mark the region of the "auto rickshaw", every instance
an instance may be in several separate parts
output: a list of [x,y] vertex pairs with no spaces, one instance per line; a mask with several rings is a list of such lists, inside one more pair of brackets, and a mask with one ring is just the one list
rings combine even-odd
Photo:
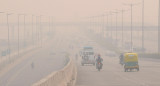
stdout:
[[135,69],[138,71],[139,71],[138,58],[138,57],[137,53],[124,53],[124,70],[126,73],[129,69],[131,71]]

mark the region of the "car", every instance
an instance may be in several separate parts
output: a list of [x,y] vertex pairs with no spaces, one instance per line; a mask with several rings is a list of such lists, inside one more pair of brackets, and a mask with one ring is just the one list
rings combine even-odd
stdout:
[[82,57],[81,63],[83,67],[85,64],[91,64],[95,65],[95,62],[94,51],[92,47],[84,47],[81,53],[83,54],[81,55]]

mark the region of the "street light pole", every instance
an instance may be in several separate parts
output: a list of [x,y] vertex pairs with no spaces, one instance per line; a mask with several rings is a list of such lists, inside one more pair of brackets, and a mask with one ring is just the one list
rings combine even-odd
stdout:
[[158,53],[160,53],[160,0],[159,1],[159,17],[158,30]]
[[108,28],[108,24],[109,26],[108,21],[108,14],[105,16],[107,16],[107,20],[106,24],[107,28],[106,27],[107,33],[106,31],[107,35],[108,37],[109,35],[108,30],[109,32]]
[[9,28],[8,16],[12,14],[13,13],[9,13],[5,14],[7,15],[7,20],[8,32],[8,48],[9,58],[10,60],[10,36],[9,38],[10,34],[9,36],[10,29]]
[[116,45],[117,43],[117,21],[118,13],[116,9],[116,12],[112,12],[116,14]]
[[32,15],[32,42],[34,47],[34,42],[33,31],[33,21],[34,15]]
[[131,52],[133,51],[133,47],[132,34],[132,12],[133,4],[131,4]]
[[18,16],[18,58],[19,56],[19,14]]
[[104,37],[104,33],[105,25],[105,15],[103,13],[102,18],[102,37]]
[[42,30],[42,26],[41,17],[44,15],[40,15],[40,28],[41,40],[41,49],[42,47],[43,37],[42,34],[43,36]]
[[142,50],[144,50],[144,0],[142,0]]
[[133,46],[132,33],[132,17],[133,13],[132,15],[133,6],[140,4],[141,3],[134,3],[136,4],[130,3],[132,4],[123,4],[125,5],[129,5],[131,9],[131,52],[133,52]]
[[117,43],[117,17],[118,13],[116,13],[116,45]]
[[26,42],[25,37],[25,16],[27,15],[24,15],[24,49],[26,45],[25,40]]
[[19,19],[20,15],[24,15],[22,14],[18,14],[18,57],[19,55],[19,46],[20,48],[19,43]]
[[[36,16],[36,36],[35,39],[36,37],[35,42],[36,43],[38,43],[38,16]],[[38,45],[39,44],[37,44],[37,45]]]
[[122,47],[123,49],[123,44],[124,40],[123,35],[124,31],[124,27],[123,24],[124,26],[124,21],[123,16],[124,18],[123,14],[124,16],[124,10],[122,8]]
[[111,38],[112,40],[112,13],[110,13],[111,17],[111,21],[110,19],[111,23],[110,21],[111,26],[110,26]]

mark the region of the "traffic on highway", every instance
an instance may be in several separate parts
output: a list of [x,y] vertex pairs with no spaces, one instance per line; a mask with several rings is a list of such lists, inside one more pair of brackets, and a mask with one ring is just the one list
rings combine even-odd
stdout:
[[160,0],[5,0],[1,0],[0,3],[0,86],[160,86]]

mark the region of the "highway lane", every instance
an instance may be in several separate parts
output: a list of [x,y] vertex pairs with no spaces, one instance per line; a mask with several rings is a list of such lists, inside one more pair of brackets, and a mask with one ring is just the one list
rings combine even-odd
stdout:
[[160,64],[155,62],[138,61],[140,62],[140,71],[138,72],[124,72],[123,68],[120,64],[119,66],[117,59],[116,61],[116,58],[111,58],[103,56],[104,58],[104,64],[103,69],[99,72],[96,70],[94,66],[80,66],[82,65],[78,64],[78,70],[77,85],[75,86],[160,86],[160,81],[159,83],[160,77]]
[[[99,72],[100,71],[96,70],[96,67],[91,65],[81,66],[81,60],[80,56],[79,59],[77,63],[77,66],[78,72],[76,86],[160,86],[160,66],[159,59],[153,59],[143,58],[139,58],[140,71],[138,72],[135,71],[131,72],[124,72],[124,70],[123,66],[119,64],[119,59],[118,55],[115,57],[110,57],[106,55],[109,50],[108,49],[97,42],[97,40],[92,39],[93,42],[92,43],[96,53],[100,53],[103,59],[104,59],[103,64],[103,69]],[[85,36],[80,38],[85,38],[86,42],[78,46],[85,46],[85,44],[88,44],[88,40],[91,40],[91,39],[84,34],[84,35]],[[114,51],[109,51],[112,52]]]
[[78,71],[77,81],[76,86],[160,86],[160,67],[160,63],[156,61],[152,60],[144,59],[146,58],[140,59],[139,60],[140,70],[139,72],[133,71],[135,72],[124,72],[123,65],[122,67],[119,63],[119,59],[118,56],[114,57],[110,57],[106,56],[106,51],[108,51],[109,50],[105,49],[101,46],[97,44],[97,45],[95,44],[94,48],[96,48],[99,50],[95,51],[101,54],[103,59],[104,59],[103,65],[103,69],[99,72],[100,71],[96,70],[95,66],[89,65],[85,66],[81,66],[80,61],[80,59],[77,65]]
[[0,78],[0,86],[29,86],[54,71],[58,71],[60,69],[64,67],[65,55],[66,51],[73,55],[77,54],[82,47],[88,45],[92,45],[97,53],[101,53],[102,56],[104,60],[104,65],[102,71],[98,72],[95,67],[95,66],[90,65],[86,66],[81,66],[80,61],[81,61],[80,56],[77,63],[78,73],[77,81],[76,86],[160,86],[159,79],[160,81],[160,64],[158,61],[146,59],[139,59],[140,68],[140,72],[124,72],[123,66],[120,65],[118,57],[110,57],[106,56],[106,51],[108,51],[109,50],[105,48],[99,44],[98,44],[97,40],[90,39],[86,34],[79,30],[74,28],[72,29],[62,30],[58,29],[56,32],[55,38],[50,42],[46,42],[51,44],[50,45],[46,44],[43,49],[38,51],[34,54],[28,55],[28,58],[23,61],[6,73],[1,77]]
[[[0,86],[30,86],[34,83],[38,81],[44,77],[45,77],[51,73],[55,71],[57,71],[61,69],[65,66],[66,62],[66,57],[65,59],[66,54],[66,50],[68,50],[68,43],[69,43],[67,38],[62,36],[63,34],[64,33],[60,31],[56,31],[57,34],[55,36],[52,40],[48,40],[43,46],[43,48],[38,48],[34,54],[27,53],[29,54],[23,56],[27,56],[27,58],[23,60],[11,69],[5,73],[0,78]],[[65,42],[66,41],[68,42]]]

